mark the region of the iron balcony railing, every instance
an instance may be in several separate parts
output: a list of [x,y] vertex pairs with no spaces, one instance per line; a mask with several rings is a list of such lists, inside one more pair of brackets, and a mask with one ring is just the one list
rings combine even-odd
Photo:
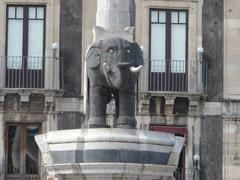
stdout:
[[64,84],[63,81],[63,63],[62,59],[51,57],[45,57],[13,56],[0,56],[0,67],[2,74],[1,84],[2,88],[31,88],[46,89],[44,88],[51,89],[62,89]]
[[207,94],[208,90],[208,63],[206,61],[202,61],[201,63],[202,67],[201,72],[202,77],[202,81],[203,93]]
[[[38,165],[38,167],[29,165],[24,169],[18,172],[14,171],[12,166],[8,166],[7,170],[4,175],[5,177],[6,175],[7,179],[11,179],[18,180],[16,179],[22,180],[22,177],[24,177],[24,180],[36,180],[47,179],[48,173],[43,165]],[[0,173],[0,175],[0,180],[2,176],[1,175],[3,175],[3,173]]]
[[[195,85],[196,89],[200,87],[198,86],[203,86],[201,88],[204,93],[207,89],[207,63],[203,62],[196,61],[174,60],[150,60],[149,63],[149,81],[148,85],[149,87],[149,91],[168,91],[187,92],[189,89],[189,83],[191,83]],[[197,83],[200,83],[200,85],[197,85]]]

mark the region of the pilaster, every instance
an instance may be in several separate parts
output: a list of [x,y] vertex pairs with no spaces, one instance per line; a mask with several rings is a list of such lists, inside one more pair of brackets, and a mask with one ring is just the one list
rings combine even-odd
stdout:
[[195,117],[196,116],[200,116],[200,97],[198,96],[194,97],[196,96],[192,97],[187,98],[189,99],[189,110],[188,115],[191,116]]
[[52,131],[53,130],[57,130],[57,117],[55,111],[56,102],[55,95],[54,93],[49,93],[45,94],[45,105],[44,110],[47,115],[47,121],[45,122],[46,124],[45,128],[46,132]]
[[5,143],[4,145],[5,139],[3,138],[5,138],[4,134],[5,130],[5,122],[3,120],[3,115],[2,108],[3,104],[1,100],[0,106],[0,110],[1,108],[0,113],[0,180],[3,180],[5,176],[5,156],[6,158],[5,153]]
[[186,174],[186,179],[189,180],[198,180],[199,176],[199,172],[200,166],[199,167],[200,160],[194,160],[194,156],[199,155],[200,155],[200,148],[201,128],[201,115],[200,117],[201,109],[201,101],[200,96],[191,96],[187,99],[189,99],[189,103],[188,120],[187,126],[188,130],[188,145],[186,148],[186,165],[187,169]]

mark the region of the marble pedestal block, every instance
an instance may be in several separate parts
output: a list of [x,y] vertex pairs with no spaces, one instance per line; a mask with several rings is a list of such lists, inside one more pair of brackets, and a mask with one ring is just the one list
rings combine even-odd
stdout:
[[44,164],[50,176],[52,176],[56,179],[62,179],[91,180],[96,179],[100,180],[121,179],[135,180],[140,179],[144,180],[157,179],[172,180],[174,179],[173,174],[177,167],[180,153],[184,143],[184,138],[175,136],[171,134],[155,132],[124,129],[79,129],[77,130],[69,130],[50,132],[46,134],[36,136],[35,138],[42,154]]

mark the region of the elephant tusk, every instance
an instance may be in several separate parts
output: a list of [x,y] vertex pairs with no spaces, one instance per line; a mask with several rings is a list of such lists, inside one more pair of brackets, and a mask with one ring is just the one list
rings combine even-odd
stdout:
[[140,65],[137,67],[130,66],[132,67],[130,67],[130,71],[133,73],[135,73],[139,72],[142,68],[144,66]]
[[106,64],[108,63],[103,63],[103,68],[104,72],[108,73],[110,71],[110,67]]

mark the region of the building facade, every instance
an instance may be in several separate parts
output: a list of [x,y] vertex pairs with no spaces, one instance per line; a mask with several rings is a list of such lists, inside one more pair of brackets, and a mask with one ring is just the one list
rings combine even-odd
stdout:
[[[191,180],[195,179],[208,180],[236,180],[240,178],[238,171],[240,167],[240,110],[239,106],[240,88],[238,80],[240,65],[238,61],[239,52],[238,48],[239,38],[239,25],[240,19],[239,8],[240,2],[236,0],[131,0],[130,6],[131,26],[134,26],[134,40],[142,46],[144,57],[144,67],[139,77],[136,87],[136,114],[139,129],[166,132],[187,138],[175,176],[177,180]],[[34,135],[54,130],[72,129],[84,127],[88,111],[88,83],[85,70],[85,57],[87,49],[93,41],[92,30],[96,23],[97,0],[1,0],[0,5],[0,139],[0,167],[1,179],[11,180],[46,179],[47,173],[42,166],[41,157],[34,140]],[[109,124],[114,127],[114,100],[108,106]]]
[[[13,0],[0,1],[0,22],[1,70],[1,99],[1,122],[0,169],[1,179],[45,179],[47,175],[42,166],[40,155],[34,139],[34,135],[47,132],[53,130],[68,128],[80,128],[82,119],[81,112],[81,83],[81,57],[82,5],[80,1],[36,0],[31,1]],[[67,60],[63,64],[63,59]]]

